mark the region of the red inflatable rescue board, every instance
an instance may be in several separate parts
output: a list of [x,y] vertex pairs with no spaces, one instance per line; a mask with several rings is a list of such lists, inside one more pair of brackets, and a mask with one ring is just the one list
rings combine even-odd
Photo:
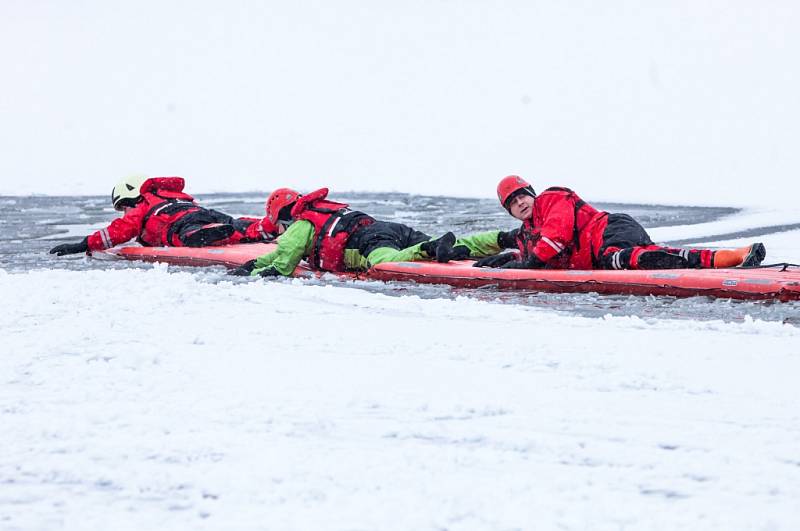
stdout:
[[[474,268],[471,261],[461,261],[444,264],[425,262],[397,262],[378,264],[366,273],[336,273],[337,276],[388,281],[405,281],[434,284],[445,284],[466,288],[494,287],[499,289],[526,290],[550,292],[595,292],[603,294],[664,295],[677,297],[706,296],[740,299],[800,300],[800,268],[795,266],[759,268],[648,270],[607,271],[603,270],[541,270]],[[186,247],[119,247],[95,253],[123,259],[165,263],[184,266],[209,266],[220,265],[233,268],[275,249],[275,243],[254,243],[215,247],[190,248]],[[303,261],[293,276],[307,276],[313,273]]]

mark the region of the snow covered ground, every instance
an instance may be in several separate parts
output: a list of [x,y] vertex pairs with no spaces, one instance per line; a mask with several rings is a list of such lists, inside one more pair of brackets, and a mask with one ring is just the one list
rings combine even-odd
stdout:
[[[281,186],[477,197],[491,197],[498,177],[518,172],[540,188],[568,185],[588,200],[747,207],[745,211],[716,221],[652,227],[653,239],[722,247],[764,241],[770,262],[800,262],[798,91],[799,10],[795,2],[610,2],[237,2],[146,0],[135,2],[8,2],[0,19],[0,62],[10,82],[0,85],[0,194],[49,194],[29,211],[13,197],[0,202],[0,393],[0,531],[423,529],[800,530],[800,314],[796,303],[779,306],[786,320],[715,319],[720,305],[686,302],[687,315],[671,321],[645,299],[630,306],[642,314],[591,318],[529,305],[471,298],[394,296],[333,282],[234,279],[158,266],[101,265],[45,255],[54,238],[80,238],[112,215],[104,197],[73,204],[52,195],[105,194],[125,174],[185,175],[189,193],[266,191]],[[449,224],[463,230],[510,221],[499,208],[484,218],[469,209],[428,221],[432,233]],[[424,217],[404,199],[383,206],[391,219],[419,224]]]
[[[66,201],[57,209],[31,206],[28,200],[8,198],[5,223],[12,242],[4,242],[0,286],[6,311],[0,313],[0,422],[3,444],[0,456],[0,526],[1,530],[252,529],[795,529],[800,528],[800,390],[800,310],[795,302],[776,305],[787,323],[754,319],[714,320],[724,305],[687,301],[681,320],[665,319],[656,301],[636,300],[626,317],[587,318],[564,312],[570,298],[548,307],[462,297],[384,295],[358,283],[228,278],[220,271],[189,272],[160,265],[142,267],[44,254],[56,237],[76,239],[112,215],[98,199]],[[793,211],[751,209],[713,222],[652,228],[659,240],[696,238],[799,223]],[[741,245],[760,239],[768,246],[768,261],[800,262],[800,231],[789,230],[707,245]],[[12,209],[38,221],[30,231]]]

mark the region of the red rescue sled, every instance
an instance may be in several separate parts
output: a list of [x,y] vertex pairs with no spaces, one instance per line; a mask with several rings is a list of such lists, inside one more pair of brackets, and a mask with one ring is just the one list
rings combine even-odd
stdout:
[[[471,261],[461,261],[445,264],[430,262],[403,262],[379,264],[366,273],[343,273],[338,276],[365,278],[386,281],[411,281],[419,283],[442,284],[468,288],[493,287],[500,289],[513,289],[552,292],[595,292],[603,294],[664,295],[679,297],[706,296],[740,299],[800,300],[800,268],[794,266],[761,268],[653,270],[647,271],[563,270],[522,270],[483,268],[474,268]],[[276,244],[257,243],[215,247],[194,248],[180,247],[123,247],[110,249],[99,253],[125,259],[189,266],[205,266],[218,265],[234,267],[273,250]],[[306,276],[314,274],[303,262],[295,272],[295,276]]]

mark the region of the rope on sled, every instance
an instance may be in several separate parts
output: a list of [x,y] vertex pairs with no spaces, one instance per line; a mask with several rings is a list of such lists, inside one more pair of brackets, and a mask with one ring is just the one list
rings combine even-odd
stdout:
[[800,267],[800,264],[789,263],[785,262],[779,262],[781,263],[769,264],[764,264],[756,266],[747,267],[744,269],[759,269],[772,268],[781,267],[780,271],[783,272],[787,271],[789,267]]

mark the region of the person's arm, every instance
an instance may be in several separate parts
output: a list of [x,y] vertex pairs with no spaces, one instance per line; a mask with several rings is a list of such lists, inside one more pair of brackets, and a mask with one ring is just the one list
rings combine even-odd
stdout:
[[[495,267],[500,267],[504,269],[543,269],[548,265],[539,259],[535,255],[531,255],[521,260],[512,260]],[[512,255],[515,253],[507,253]]]
[[474,267],[501,267],[511,261],[518,260],[520,256],[519,252],[501,253],[506,249],[518,249],[517,236],[520,230],[519,228],[508,231],[492,231],[476,235],[479,239],[470,245],[470,257],[482,257],[473,264]]
[[68,243],[58,245],[52,248],[49,252],[58,256],[107,249],[124,242],[128,241],[138,235],[141,227],[142,214],[138,208],[129,211],[123,217],[113,220],[109,226],[93,233],[77,243],[72,244]]
[[455,244],[456,246],[463,245],[469,249],[469,257],[474,258],[480,258],[495,255],[501,252],[505,249],[517,249],[516,237],[518,228],[508,232],[495,230],[470,235],[463,237],[459,237]]
[[[437,261],[444,262],[474,258],[492,257],[506,248],[517,248],[516,237],[518,229],[507,232],[494,230],[457,238],[453,244],[449,246],[440,238],[436,247],[435,254]],[[483,262],[484,265],[475,265],[482,268],[487,262]]]
[[61,256],[69,254],[84,253],[88,251],[88,245],[87,243],[88,237],[87,237],[77,243],[66,243],[57,245],[50,249],[49,253],[58,255],[56,256]]
[[257,258],[254,263],[251,275],[257,275],[268,276],[277,274],[285,276],[290,276],[303,257],[307,255],[314,238],[314,228],[311,222],[304,220],[300,220],[291,224],[287,230],[277,239],[277,248],[272,252]]
[[560,199],[544,207],[543,218],[539,233],[539,238],[534,247],[532,253],[539,262],[546,263],[555,258],[571,246],[574,235],[575,212],[574,201]]
[[143,217],[147,207],[146,203],[142,202],[134,208],[129,210],[120,218],[113,220],[109,226],[96,232],[89,236],[87,242],[89,251],[93,251],[107,249],[128,241],[136,237],[141,233]]

